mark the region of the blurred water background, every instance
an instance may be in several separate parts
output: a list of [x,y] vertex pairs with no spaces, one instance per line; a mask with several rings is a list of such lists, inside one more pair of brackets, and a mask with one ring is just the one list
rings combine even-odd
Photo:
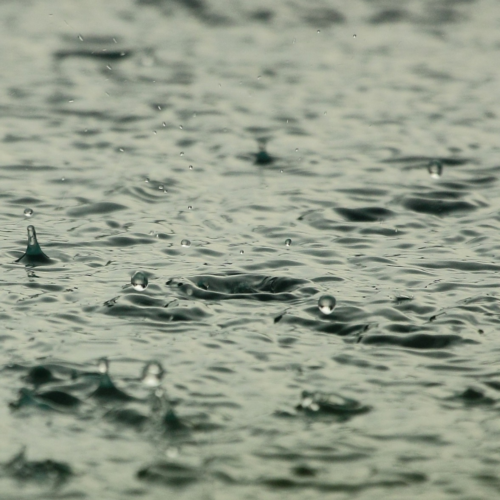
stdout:
[[[3,0],[0,4],[0,207],[1,233],[0,488],[2,500],[46,498],[245,499],[491,499],[500,491],[499,269],[499,91],[500,9],[494,0],[252,0],[121,0],[95,1]],[[26,250],[28,225],[33,225],[47,260]]]

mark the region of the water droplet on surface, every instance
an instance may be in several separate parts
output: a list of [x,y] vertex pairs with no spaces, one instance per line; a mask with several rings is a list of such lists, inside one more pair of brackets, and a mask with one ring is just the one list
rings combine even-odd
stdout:
[[148,279],[145,273],[144,273],[140,271],[135,273],[131,279],[131,283],[133,287],[136,291],[143,291],[147,288],[148,284]]
[[292,240],[289,238],[285,240],[285,246],[290,247],[292,243]]
[[189,170],[193,170],[193,165],[189,165]]
[[184,247],[190,247],[191,243],[188,239],[183,239],[181,242],[181,246]]
[[24,216],[27,217],[31,217],[33,214],[34,213],[32,209],[28,208],[27,207],[24,211]]
[[162,366],[159,362],[155,361],[151,361],[144,367],[141,379],[142,383],[148,387],[157,387],[160,385],[165,372]]
[[443,168],[441,161],[437,160],[431,160],[428,165],[428,169],[430,176],[434,179],[438,179],[442,176]]
[[184,156],[184,152],[182,150],[180,153],[180,156]]
[[109,370],[109,363],[107,359],[105,358],[101,358],[98,362],[98,371],[102,374],[108,374]]
[[27,227],[28,238],[28,242],[27,247],[25,254],[15,261],[18,262],[23,262],[29,265],[45,264],[50,263],[50,259],[42,250],[37,240],[36,232],[34,226],[31,225]]
[[321,297],[320,297],[318,301],[318,307],[321,312],[326,315],[328,315],[332,313],[336,305],[336,300],[333,296],[325,295]]

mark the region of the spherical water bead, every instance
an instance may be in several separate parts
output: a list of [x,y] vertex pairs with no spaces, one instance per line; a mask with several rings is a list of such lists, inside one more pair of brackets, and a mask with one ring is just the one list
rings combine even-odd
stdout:
[[181,242],[181,246],[184,247],[190,247],[191,243],[188,239],[183,239]]
[[155,361],[151,361],[145,366],[143,370],[141,379],[142,383],[148,387],[157,387],[160,385],[165,372],[162,366],[159,362]]
[[290,247],[292,243],[292,240],[289,238],[285,240],[285,246]]
[[325,295],[318,300],[318,307],[321,312],[326,315],[328,315],[332,313],[336,305],[336,300],[333,296]]
[[147,288],[148,284],[148,279],[144,272],[136,272],[131,279],[131,283],[133,287],[136,291],[143,291]]
[[428,165],[428,169],[430,176],[434,179],[438,179],[442,176],[443,168],[441,161],[437,160],[431,160]]
[[109,363],[107,359],[105,358],[101,358],[98,362],[98,371],[102,374],[107,374],[109,370]]
[[28,208],[27,207],[24,211],[24,216],[27,217],[32,217],[33,213],[34,213],[32,209]]

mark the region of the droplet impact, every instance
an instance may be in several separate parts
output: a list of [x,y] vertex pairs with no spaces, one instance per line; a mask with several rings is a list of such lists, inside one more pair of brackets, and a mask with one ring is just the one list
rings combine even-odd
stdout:
[[292,243],[292,240],[289,238],[285,240],[285,246],[290,247]]
[[325,295],[318,300],[318,307],[322,314],[328,315],[332,313],[336,305],[336,300],[333,296]]
[[98,371],[102,374],[108,374],[109,370],[109,363],[107,359],[105,358],[101,358],[98,362]]
[[441,161],[437,160],[431,160],[428,165],[428,169],[430,176],[434,179],[438,179],[442,176],[443,168]]
[[183,239],[181,242],[181,246],[184,247],[190,247],[191,243],[188,239]]
[[142,383],[148,387],[157,387],[160,385],[165,372],[162,366],[159,362],[155,361],[151,361],[145,366],[143,370],[141,379]]
[[24,216],[27,217],[31,217],[33,214],[34,213],[32,209],[28,208],[27,207],[24,211]]
[[41,265],[50,263],[51,259],[43,252],[37,240],[36,232],[34,226],[31,225],[27,227],[28,238],[28,242],[27,247],[25,254],[15,261],[18,262],[22,262],[28,265]]
[[133,287],[136,291],[143,291],[147,288],[148,284],[148,279],[145,273],[139,271],[135,273],[131,279],[131,283]]

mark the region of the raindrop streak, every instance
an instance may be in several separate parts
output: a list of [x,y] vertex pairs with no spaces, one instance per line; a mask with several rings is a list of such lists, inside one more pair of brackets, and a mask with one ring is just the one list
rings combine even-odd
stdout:
[[336,305],[336,300],[333,296],[325,295],[318,300],[318,307],[321,312],[326,315],[328,315],[332,313]]
[[24,216],[27,217],[31,217],[33,214],[34,213],[32,209],[26,208],[24,211]]
[[139,271],[135,273],[131,279],[131,283],[133,287],[136,291],[143,291],[147,288],[148,284],[148,279],[145,273]]
[[428,165],[428,169],[430,176],[434,179],[439,179],[442,175],[443,170],[443,166],[441,162],[438,160],[431,160]]
[[181,242],[181,246],[184,247],[190,247],[191,243],[189,240],[185,239],[184,238]]
[[160,385],[165,372],[162,366],[159,362],[155,361],[151,361],[145,366],[143,370],[141,379],[142,383],[148,387],[157,387]]
[[285,246],[290,247],[292,243],[292,240],[289,238],[285,240]]
[[44,254],[37,240],[36,233],[34,226],[31,225],[27,227],[28,238],[28,242],[27,247],[25,254],[15,261],[18,262],[22,262],[28,265],[39,265],[48,264],[52,261],[48,256]]

